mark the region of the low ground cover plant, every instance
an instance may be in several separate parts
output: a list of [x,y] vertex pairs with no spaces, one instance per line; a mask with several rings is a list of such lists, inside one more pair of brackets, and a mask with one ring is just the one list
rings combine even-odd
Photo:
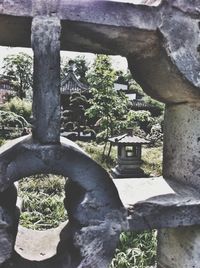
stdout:
[[56,227],[62,222],[67,219],[67,214],[63,204],[64,196],[65,198],[64,188],[66,179],[62,176],[50,175],[36,175],[31,177],[25,178],[19,182],[19,188],[18,195],[22,201],[22,205],[20,219],[20,224],[25,227],[32,229],[39,230],[43,230]]

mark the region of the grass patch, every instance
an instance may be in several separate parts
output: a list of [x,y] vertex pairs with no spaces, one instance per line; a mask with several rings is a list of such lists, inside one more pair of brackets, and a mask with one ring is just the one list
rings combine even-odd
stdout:
[[19,189],[18,194],[22,201],[22,209],[20,217],[20,224],[25,227],[32,229],[38,230],[42,230],[57,227],[59,224],[67,219],[67,214],[63,204],[63,201],[65,197],[64,189],[65,183],[65,178],[61,176],[49,175],[36,175],[20,180],[19,185]]
[[[142,167],[146,174],[150,176],[161,176],[162,174],[162,147],[156,147],[152,148],[152,147],[148,148],[143,146],[142,151],[142,157],[143,163]],[[117,164],[117,148],[116,146],[112,146],[111,152],[110,156],[105,158],[105,161],[102,162],[102,158],[103,150],[104,145],[100,144],[97,144],[93,142],[89,143],[81,142],[80,141],[76,143],[85,151],[90,155],[93,160],[94,160],[102,166],[108,171],[112,168]]]
[[[111,153],[109,157],[106,155],[105,159],[103,162],[102,156],[103,154],[104,144],[98,144],[94,142],[88,143],[77,141],[77,144],[87,153],[91,156],[91,158],[101,165],[102,167],[108,171],[113,167],[116,165],[117,155],[117,149],[116,147],[112,147]],[[107,149],[108,151],[108,148]]]
[[146,174],[150,176],[161,176],[162,174],[162,160],[163,162],[162,153],[162,147],[157,147],[151,148],[145,147],[147,148],[143,148],[142,152],[142,157],[143,163],[142,167]]
[[154,267],[156,261],[156,257],[157,239],[156,240],[157,232],[155,231],[148,232],[146,231],[141,233],[128,232],[124,233],[126,232],[121,233],[120,237],[120,241],[114,257],[110,266],[110,268],[137,268]]

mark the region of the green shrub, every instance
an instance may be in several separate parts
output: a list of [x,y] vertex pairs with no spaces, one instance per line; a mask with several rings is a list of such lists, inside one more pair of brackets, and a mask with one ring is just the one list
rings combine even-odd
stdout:
[[9,139],[16,138],[22,135],[23,131],[26,129],[30,128],[31,125],[25,120],[25,118],[10,111],[4,111],[0,110],[0,136],[5,139]]
[[0,110],[0,124],[1,128],[8,127],[22,127],[20,128],[28,127],[29,125],[29,124],[25,119],[25,118],[13,112],[9,111],[4,111]]
[[24,118],[28,121],[30,120],[31,113],[32,109],[32,105],[31,102],[27,101],[28,100],[23,100],[17,97],[14,97],[9,101],[5,103],[2,107],[3,110],[8,111],[14,112],[16,114],[23,117]]
[[0,138],[0,146],[1,146],[5,143],[5,139]]
[[145,95],[144,100],[145,102],[149,104],[153,107],[154,107],[153,111],[152,111],[154,115],[154,116],[158,116],[162,114],[164,112],[165,104],[158,101],[154,99],[153,99],[149,96]]
[[132,127],[139,126],[145,133],[149,133],[154,120],[149,111],[143,111],[145,110],[138,111],[134,111],[132,110],[128,112],[127,119],[127,123],[129,127]]
[[104,146],[103,144],[98,144],[94,142],[87,143],[78,141],[76,143],[87,153],[90,155],[93,160],[94,160],[104,168],[108,171],[113,167],[114,167],[116,163],[117,149],[116,147],[112,147],[111,153],[109,157],[105,156],[105,161],[102,161],[102,157]]

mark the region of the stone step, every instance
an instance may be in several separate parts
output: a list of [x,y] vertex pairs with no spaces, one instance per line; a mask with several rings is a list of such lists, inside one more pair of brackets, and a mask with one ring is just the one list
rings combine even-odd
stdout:
[[121,200],[128,212],[128,216],[129,230],[137,231],[149,229],[174,228],[181,226],[191,226],[200,224],[200,192],[197,190],[184,184],[171,180],[167,180],[162,177],[155,177],[153,178],[131,178],[115,179],[113,180],[118,190]]

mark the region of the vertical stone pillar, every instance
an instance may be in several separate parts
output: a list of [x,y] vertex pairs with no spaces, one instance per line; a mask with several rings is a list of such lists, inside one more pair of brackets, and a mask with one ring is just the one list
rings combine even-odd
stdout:
[[0,193],[0,266],[1,268],[4,263],[6,268],[11,266],[6,265],[7,261],[11,261],[10,260],[14,253],[14,248],[18,225],[19,216],[19,212],[16,206],[17,192],[16,187],[13,185],[3,192]]
[[[185,104],[170,105],[166,107],[165,119],[164,140],[163,171],[163,177],[183,182],[200,190],[200,103],[189,103]],[[167,229],[159,231],[158,240],[158,268],[200,268],[200,227],[195,227],[182,227],[174,229]]]
[[41,16],[37,16],[33,19],[32,28],[31,40],[34,53],[34,64],[33,87],[33,116],[34,120],[33,133],[33,137],[41,143],[45,144],[52,143],[58,143],[60,140],[60,36],[61,28],[59,19],[55,17]]

